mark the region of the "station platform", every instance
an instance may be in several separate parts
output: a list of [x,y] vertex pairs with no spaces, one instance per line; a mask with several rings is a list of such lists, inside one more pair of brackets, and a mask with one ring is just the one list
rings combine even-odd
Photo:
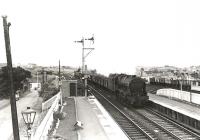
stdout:
[[153,94],[148,93],[149,99],[151,101],[155,103],[170,109],[180,113],[197,120],[200,121],[200,107],[189,104],[182,102],[178,101],[168,98],[160,96]]
[[79,140],[128,140],[128,138],[126,135],[116,123],[108,113],[98,101],[94,98],[79,97],[75,97],[76,115],[77,121],[79,121],[83,124],[81,126],[82,128],[77,131]]

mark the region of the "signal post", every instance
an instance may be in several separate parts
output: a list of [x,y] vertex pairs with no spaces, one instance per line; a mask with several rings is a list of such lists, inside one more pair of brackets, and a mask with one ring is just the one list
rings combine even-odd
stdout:
[[[85,44],[86,39],[87,40],[92,42],[94,45],[94,34],[91,38],[87,38],[81,37],[83,38],[79,41],[75,41],[75,43],[81,43],[82,45],[82,71],[81,71],[83,75],[82,79],[84,80],[84,85],[85,89],[84,87],[85,91],[85,95],[87,98],[87,77],[88,79],[87,72],[87,68],[85,68],[85,60],[88,55],[95,49],[93,48],[86,47],[84,46]],[[87,51],[86,55],[85,52],[85,51]]]

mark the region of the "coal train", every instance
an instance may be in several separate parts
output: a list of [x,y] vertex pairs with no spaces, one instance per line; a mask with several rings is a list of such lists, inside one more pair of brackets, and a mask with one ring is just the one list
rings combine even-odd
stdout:
[[93,82],[92,83],[107,89],[111,91],[116,95],[116,99],[121,102],[132,106],[142,106],[147,102],[149,98],[147,95],[146,88],[146,84],[144,80],[139,77],[134,76],[136,75],[117,74],[110,74],[109,77],[104,76],[96,74],[92,75],[90,75],[89,82]]
[[179,91],[182,87],[182,90],[187,91],[189,91],[200,92],[200,81],[198,80],[182,80],[169,78],[159,77],[153,77],[149,78],[149,83],[152,85],[160,85],[168,88],[179,89]]

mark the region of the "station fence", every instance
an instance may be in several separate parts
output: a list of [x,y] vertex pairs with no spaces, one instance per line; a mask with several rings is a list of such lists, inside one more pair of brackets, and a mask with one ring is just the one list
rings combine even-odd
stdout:
[[164,96],[170,98],[172,98],[184,101],[198,105],[200,105],[200,94],[190,92],[178,90],[172,89],[159,89],[156,94],[159,95]]
[[49,108],[50,108],[47,113],[46,115],[38,127],[34,135],[33,134],[32,140],[47,140],[48,137],[47,136],[48,133],[51,128],[51,126],[53,122],[53,113],[57,110],[59,106],[59,102],[61,98],[61,92],[60,92],[54,96],[44,103],[43,104],[43,110],[45,110]]
[[61,97],[60,91],[59,93],[55,95],[46,101],[42,103],[42,111],[48,110],[52,105],[54,102],[56,100]]

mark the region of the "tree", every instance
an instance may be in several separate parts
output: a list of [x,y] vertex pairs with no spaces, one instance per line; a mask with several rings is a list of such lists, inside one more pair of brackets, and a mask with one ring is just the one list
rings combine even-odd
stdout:
[[[27,78],[31,78],[31,72],[23,69],[24,68],[18,67],[14,68],[13,69],[13,77],[14,87],[14,91],[19,90],[17,89],[22,89],[23,87],[23,82],[27,80]],[[10,85],[8,71],[7,66],[3,67],[2,68],[2,73],[0,75],[2,77],[0,81],[0,82],[4,84],[4,86],[0,86],[0,96],[8,97],[10,92]]]

